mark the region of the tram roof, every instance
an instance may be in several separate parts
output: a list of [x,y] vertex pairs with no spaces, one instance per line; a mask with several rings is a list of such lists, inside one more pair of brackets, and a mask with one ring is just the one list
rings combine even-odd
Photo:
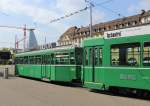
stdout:
[[82,47],[87,46],[93,46],[100,45],[104,45],[104,38],[102,37],[94,37],[92,38],[90,37],[86,39],[82,42]]
[[85,39],[82,43],[82,47],[95,46],[101,46],[105,44],[107,45],[110,44],[108,45],[115,44],[130,43],[136,43],[140,42],[138,43],[142,42],[140,43],[145,42],[150,42],[150,34],[141,34],[143,35],[139,35],[127,36],[114,38],[110,38],[108,39],[100,37],[90,38]]
[[19,53],[15,55],[18,57],[25,56],[29,56],[42,55],[49,53],[58,52],[62,52],[70,50],[72,50],[77,47],[73,46],[69,45],[69,46],[62,47],[58,47],[50,49],[42,50],[34,51]]

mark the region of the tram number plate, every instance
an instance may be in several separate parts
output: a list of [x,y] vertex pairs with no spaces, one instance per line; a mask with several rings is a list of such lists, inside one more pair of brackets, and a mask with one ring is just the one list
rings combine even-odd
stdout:
[[123,80],[136,80],[136,76],[135,75],[127,74],[120,74],[120,79]]

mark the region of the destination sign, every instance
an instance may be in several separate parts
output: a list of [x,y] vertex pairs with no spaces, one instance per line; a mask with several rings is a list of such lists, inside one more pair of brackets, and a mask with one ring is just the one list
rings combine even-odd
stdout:
[[121,37],[121,30],[120,32],[108,33],[107,34],[107,38],[112,38],[117,37]]
[[104,32],[104,38],[106,39],[115,38],[124,37],[131,36],[135,36],[147,34],[150,34],[150,24],[149,24],[147,25],[146,25],[134,27],[121,29],[109,31]]

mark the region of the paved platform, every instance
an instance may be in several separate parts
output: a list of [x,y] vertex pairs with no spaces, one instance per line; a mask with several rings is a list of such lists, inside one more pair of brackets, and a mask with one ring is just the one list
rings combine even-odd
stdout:
[[4,71],[6,67],[7,68],[8,68],[9,77],[10,76],[14,76],[15,74],[15,65],[0,65],[0,75],[1,77]]
[[45,82],[32,80],[21,78],[15,77],[13,77],[9,79],[0,79],[0,106],[150,106],[150,101],[146,100],[137,99],[133,98],[116,96],[106,95],[108,94],[97,93],[91,92],[87,89],[82,88],[78,87],[75,88],[70,86],[62,86]]

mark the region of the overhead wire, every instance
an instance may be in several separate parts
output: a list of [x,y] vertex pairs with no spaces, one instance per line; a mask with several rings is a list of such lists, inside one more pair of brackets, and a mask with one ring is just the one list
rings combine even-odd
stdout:
[[10,42],[0,42],[2,44],[14,44],[16,43]]
[[69,14],[67,14],[61,17],[51,20],[50,23],[52,23],[60,20],[71,16],[77,14],[86,10],[87,10],[88,7],[86,7],[84,8],[79,10],[71,13]]
[[7,16],[10,16],[4,12],[0,11],[0,14]]
[[[58,21],[59,21],[66,18],[74,15],[82,12],[85,11],[90,8],[90,6],[86,6],[86,7],[77,11],[73,12],[69,14],[67,14],[61,17],[51,20],[50,23],[52,23]],[[100,5],[101,3],[101,5],[104,4],[108,3],[114,0],[108,0],[104,1],[98,4]],[[94,3],[92,6],[95,7]]]
[[[95,6],[99,6],[103,8],[108,11],[110,11],[110,12],[115,14],[119,16],[120,17],[126,17],[120,13],[109,8],[104,6],[100,3],[97,4],[95,4]],[[113,0],[111,0],[111,1],[112,1]]]

